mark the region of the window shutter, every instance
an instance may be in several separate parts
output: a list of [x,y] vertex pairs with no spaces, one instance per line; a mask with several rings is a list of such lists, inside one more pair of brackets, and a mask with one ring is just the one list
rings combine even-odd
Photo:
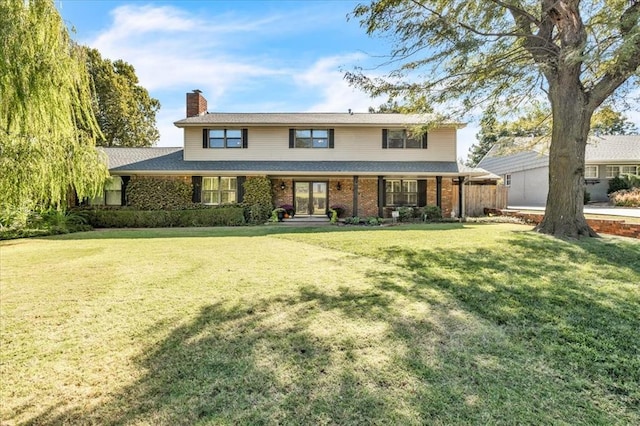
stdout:
[[426,200],[427,180],[422,179],[424,180],[418,180],[417,183],[417,191],[418,189],[417,199],[418,207],[422,207],[426,206],[427,202]]
[[128,184],[130,180],[130,176],[121,176],[122,183],[121,190],[121,203],[122,207],[127,205],[127,200],[126,191]]
[[242,148],[246,149],[247,147],[248,149],[248,130],[247,128],[243,128],[242,131]]
[[192,201],[195,203],[200,203],[201,201],[202,176],[192,176],[192,184],[193,188]]
[[387,149],[388,145],[387,144],[387,129],[382,129],[382,147],[383,149]]
[[428,147],[428,132],[425,132],[422,136],[422,147],[423,149],[427,149]]
[[203,143],[202,147],[204,148],[208,148],[208,129],[204,128],[206,129],[203,129]]
[[237,203],[242,203],[244,198],[244,184],[246,180],[246,176],[239,176],[235,179],[237,179]]
[[289,129],[289,148],[294,148],[295,130],[293,129]]
[[329,129],[329,148],[332,149],[334,148],[334,129]]

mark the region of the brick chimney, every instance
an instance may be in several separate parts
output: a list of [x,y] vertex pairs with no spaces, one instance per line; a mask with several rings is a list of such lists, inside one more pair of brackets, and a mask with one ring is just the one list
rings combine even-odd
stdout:
[[205,114],[207,111],[207,101],[202,95],[200,90],[197,89],[192,92],[186,94],[186,112],[187,118],[190,117],[199,116]]

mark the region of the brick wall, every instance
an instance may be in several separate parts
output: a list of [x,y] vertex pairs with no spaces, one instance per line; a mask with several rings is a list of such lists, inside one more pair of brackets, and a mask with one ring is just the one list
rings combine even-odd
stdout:
[[[284,204],[289,204],[294,205],[293,194],[293,179],[272,179],[272,189],[274,196],[274,205],[277,207]],[[280,189],[283,182],[286,185],[284,190]]]
[[378,217],[378,182],[377,178],[363,178],[359,178],[358,191],[358,217]]
[[[600,233],[640,239],[640,224],[632,223],[627,223],[623,220],[619,219],[591,219],[587,218],[587,223],[595,232]],[[527,223],[538,224],[543,220],[543,214],[514,212],[504,211],[496,209],[486,209],[488,213],[523,218]]]
[[[353,217],[353,211],[352,207],[353,203],[353,177],[347,178],[333,178],[329,180],[329,206],[340,204],[346,207],[344,217]],[[338,184],[340,185],[340,189],[338,191]]]
[[186,117],[192,117],[201,115],[207,112],[207,102],[206,100],[199,91],[195,91],[186,94]]

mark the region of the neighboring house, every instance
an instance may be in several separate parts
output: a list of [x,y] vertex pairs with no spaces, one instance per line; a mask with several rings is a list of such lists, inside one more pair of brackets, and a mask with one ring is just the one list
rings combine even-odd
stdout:
[[444,216],[460,215],[464,201],[462,192],[465,180],[488,175],[485,170],[463,168],[456,161],[456,131],[465,125],[458,123],[445,124],[419,137],[412,137],[411,129],[424,123],[423,117],[417,115],[354,113],[207,113],[207,101],[198,90],[187,94],[187,117],[174,123],[184,130],[184,148],[102,148],[108,157],[112,179],[106,189],[104,200],[106,204],[126,204],[126,186],[130,180],[154,176],[186,180],[193,184],[193,201],[211,205],[243,202],[243,181],[252,176],[267,176],[271,179],[275,205],[294,204],[297,216],[325,215],[330,205],[339,204],[346,206],[348,216],[389,216],[391,210],[399,206],[440,205]]
[[[545,206],[547,197],[549,180],[549,161],[547,145],[541,142],[536,144],[535,138],[516,138],[507,150],[499,144],[494,145],[477,166],[502,177],[504,185],[508,187],[509,204],[515,206]],[[610,179],[626,173],[638,174],[640,170],[640,135],[605,135],[589,137],[585,155],[585,177],[586,189],[592,202],[608,202],[607,192]],[[528,147],[514,150],[513,146]]]

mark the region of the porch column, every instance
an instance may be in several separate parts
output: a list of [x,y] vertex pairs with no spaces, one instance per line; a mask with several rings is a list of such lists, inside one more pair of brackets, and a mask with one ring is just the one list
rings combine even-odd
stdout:
[[352,216],[354,217],[358,216],[358,176],[354,176],[353,179],[353,199]]
[[442,211],[442,176],[436,176],[436,204]]
[[382,176],[378,176],[378,216],[380,217],[384,217],[384,210],[383,210],[385,199],[385,188],[384,177]]
[[462,218],[463,216],[463,196],[464,192],[463,189],[463,185],[465,180],[465,176],[459,176],[458,181],[459,179],[459,183],[458,206],[458,218]]

